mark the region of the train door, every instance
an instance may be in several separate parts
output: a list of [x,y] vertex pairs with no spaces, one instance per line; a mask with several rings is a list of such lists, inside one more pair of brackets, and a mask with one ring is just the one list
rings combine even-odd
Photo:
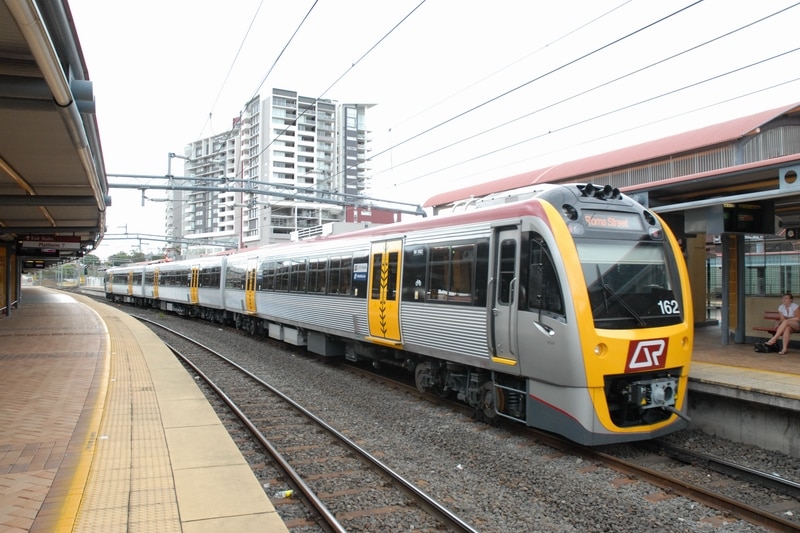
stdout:
[[155,268],[154,270],[153,279],[153,297],[158,300],[159,294],[159,268]]
[[494,285],[493,290],[491,316],[491,342],[492,360],[497,363],[511,365],[516,365],[518,361],[518,305],[517,301],[519,288],[520,230],[516,227],[504,227],[495,229],[495,244],[492,280]]
[[190,278],[190,304],[197,304],[199,301],[198,293],[199,279],[199,274],[200,268],[197,264],[191,267]]
[[251,314],[256,312],[256,286],[258,262],[258,257],[250,258],[249,257],[245,274],[245,308],[246,312]]
[[369,289],[367,294],[368,304],[368,319],[370,340],[377,343],[397,347],[402,345],[399,308],[400,300],[400,278],[402,255],[402,240],[387,241],[372,243],[370,255]]
[[133,294],[133,281],[134,275],[133,271],[130,272],[128,272],[127,277],[127,294],[130,296],[134,295]]

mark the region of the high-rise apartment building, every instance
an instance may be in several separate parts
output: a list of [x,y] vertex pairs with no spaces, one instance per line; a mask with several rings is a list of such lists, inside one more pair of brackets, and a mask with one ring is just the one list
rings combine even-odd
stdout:
[[237,223],[233,214],[233,206],[236,194],[228,189],[232,186],[229,179],[234,175],[238,159],[238,145],[239,139],[236,127],[224,133],[196,141],[186,146],[184,155],[170,154],[170,159],[177,158],[184,160],[184,171],[183,176],[171,179],[174,189],[170,191],[169,200],[166,210],[166,235],[179,245],[193,242],[223,246],[235,246],[238,242]]
[[247,103],[230,131],[188,144],[185,155],[185,180],[177,180],[167,212],[168,233],[176,239],[220,242],[233,239],[240,247],[252,247],[290,240],[292,232],[307,230],[327,223],[353,221],[354,205],[360,204],[368,189],[367,147],[369,141],[365,115],[370,104],[339,104],[334,101],[302,96],[293,91],[273,89],[267,98],[257,96]]

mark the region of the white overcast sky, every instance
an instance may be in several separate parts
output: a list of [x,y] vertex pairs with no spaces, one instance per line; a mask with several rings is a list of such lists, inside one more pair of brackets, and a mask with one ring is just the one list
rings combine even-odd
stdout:
[[[132,2],[69,0],[95,95],[101,140],[110,184],[128,182],[113,175],[164,176],[167,172],[169,151],[181,154],[186,143],[228,130],[248,99],[276,88],[294,90],[305,96],[374,104],[367,117],[373,140],[371,165],[375,197],[420,204],[437,192],[540,168],[766,110],[800,102],[800,4],[791,0],[562,0],[555,2],[536,0],[280,0],[140,0]],[[113,188],[107,237],[96,253],[101,256],[138,247],[140,242],[111,239],[115,233],[164,234],[163,203],[147,200],[142,208],[140,192]],[[143,239],[143,251],[157,251],[163,243]],[[172,174],[183,175],[182,160],[173,159]],[[165,198],[165,191],[147,190],[147,198]],[[160,181],[137,179],[143,185]]]

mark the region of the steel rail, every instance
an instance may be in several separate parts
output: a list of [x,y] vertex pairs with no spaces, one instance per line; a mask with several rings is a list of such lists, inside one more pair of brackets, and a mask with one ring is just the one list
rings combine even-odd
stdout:
[[[435,516],[453,530],[469,533],[480,533],[471,526],[431,497],[344,435],[286,395],[233,361],[212,349],[172,329],[143,317],[134,315],[137,319],[167,331],[215,355],[246,375],[286,402],[332,435],[364,461],[372,465],[418,501],[428,512]],[[302,492],[308,496],[310,501],[318,500],[320,504],[324,506],[320,500],[293,469],[289,466],[287,473],[293,473],[297,478],[292,477],[292,481],[298,481],[298,486]],[[227,403],[232,401],[223,392],[221,396]],[[192,363],[190,366],[202,376],[201,372]],[[252,425],[255,434],[260,435],[259,431]],[[274,446],[269,445],[270,454],[274,450]]]

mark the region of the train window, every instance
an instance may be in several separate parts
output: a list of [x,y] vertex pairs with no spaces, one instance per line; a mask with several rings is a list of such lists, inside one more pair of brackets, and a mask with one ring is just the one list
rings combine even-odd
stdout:
[[559,315],[564,315],[564,304],[561,286],[549,249],[540,236],[534,235],[530,242],[529,266],[527,278],[519,285],[526,288],[526,298],[520,298],[520,308],[537,309]]
[[330,266],[329,273],[330,282],[330,286],[328,292],[330,294],[338,294],[339,289],[340,285],[340,281],[341,259],[338,257],[331,257],[329,262]]
[[668,266],[671,262],[666,255],[669,251],[662,242],[622,241],[606,241],[599,243],[588,241],[576,240],[595,323],[608,328],[622,328],[646,325],[666,325],[680,322],[683,312],[680,287],[673,281],[679,278],[676,272]]
[[270,291],[275,291],[275,285],[276,265],[274,261],[266,261],[261,265],[263,288],[263,290]]
[[318,258],[309,260],[308,273],[308,292],[324,294],[326,290],[327,272],[327,259],[323,258]]
[[342,256],[340,257],[331,257],[329,261],[329,280],[328,294],[343,295],[349,295],[351,288],[351,282],[353,275],[353,256]]
[[446,246],[430,247],[430,264],[427,291],[427,300],[446,300],[449,283],[449,264],[450,248]]
[[454,303],[463,303],[468,304],[472,303],[473,293],[474,245],[453,246],[451,249],[451,282],[448,291],[447,300]]
[[219,288],[220,284],[220,267],[202,268],[199,275],[199,286],[202,287]]
[[306,264],[305,260],[292,260],[290,268],[290,292],[306,292]]
[[405,301],[424,301],[426,294],[425,279],[426,281],[427,253],[427,248],[421,245],[419,246],[409,246],[404,249],[402,299]]
[[288,292],[289,288],[289,281],[291,265],[291,261],[282,261],[277,265],[276,273],[275,290],[282,292]]
[[446,301],[450,303],[457,303],[472,304],[473,298],[475,247],[472,243],[467,245],[441,246],[430,247],[430,256],[427,298],[433,301]]
[[350,295],[351,284],[353,273],[353,258],[350,256],[346,256],[341,258],[338,294],[346,295]]
[[422,246],[407,247],[404,252],[403,277],[403,297],[405,301],[429,301],[481,306],[486,306],[486,288],[488,280],[488,261],[489,249],[488,240],[483,242],[453,245]]
[[244,280],[244,269],[235,265],[228,264],[226,272],[226,280],[225,287],[231,289],[239,289],[243,288]]
[[510,291],[511,283],[515,277],[516,251],[516,240],[507,239],[500,243],[499,280],[499,284],[498,302],[502,304],[509,304],[510,298]]
[[475,274],[474,288],[475,298],[474,305],[482,307],[486,307],[486,300],[488,280],[489,264],[489,243],[487,241],[477,243],[476,249]]
[[362,298],[366,298],[367,294],[367,289],[369,266],[369,257],[367,253],[353,255],[352,263],[352,281],[351,294],[356,297]]
[[373,299],[381,299],[381,286],[386,288],[385,300],[392,301],[396,299],[395,289],[397,280],[398,252],[383,252],[374,254],[373,259],[372,284],[371,290]]

